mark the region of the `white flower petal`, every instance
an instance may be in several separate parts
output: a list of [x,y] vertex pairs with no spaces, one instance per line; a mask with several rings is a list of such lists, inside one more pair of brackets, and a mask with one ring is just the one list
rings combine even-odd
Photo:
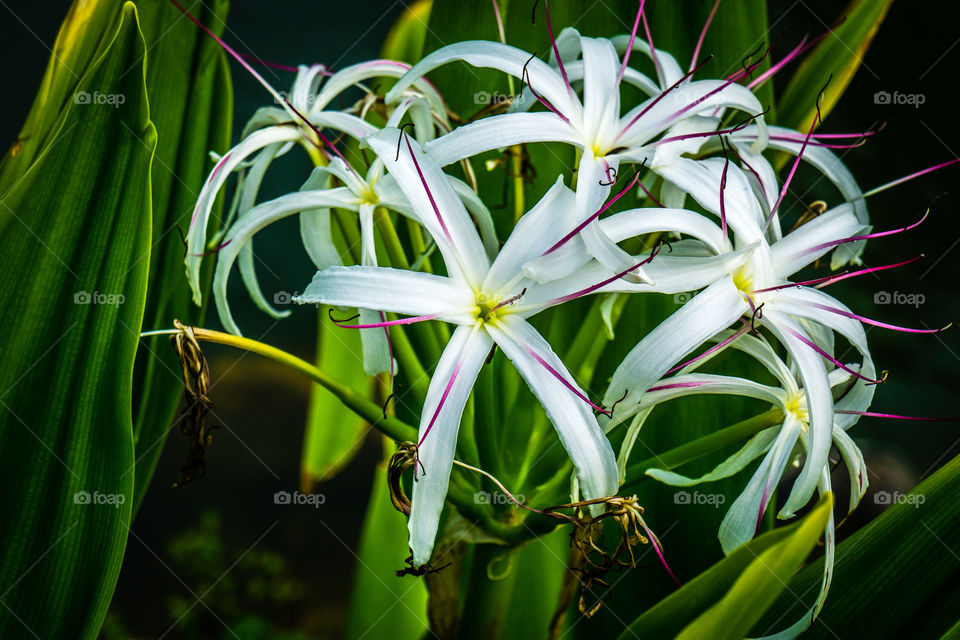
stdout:
[[706,288],[649,333],[630,352],[614,373],[604,399],[604,405],[610,406],[628,392],[621,404],[626,409],[638,403],[643,393],[686,355],[719,331],[727,327],[744,313],[748,307],[740,292],[733,283],[731,278],[727,276]]
[[[684,73],[674,57],[669,53],[660,49],[653,49],[663,78],[661,83],[663,88],[673,85],[683,77]],[[630,35],[623,34],[610,38],[618,53],[622,55],[626,50],[630,42]],[[636,37],[633,42],[632,51],[639,51],[652,60],[651,49],[648,43],[641,37]]]
[[272,127],[255,132],[222,156],[210,174],[197,200],[187,237],[187,250],[185,261],[188,281],[193,291],[193,299],[196,304],[201,304],[202,298],[199,281],[202,258],[206,248],[206,232],[212,207],[220,189],[232,171],[252,154],[274,143],[296,140],[301,135],[297,129],[290,127]]
[[811,436],[807,459],[779,516],[790,517],[810,500],[816,487],[822,467],[827,464],[832,441],[833,417],[833,401],[823,357],[794,334],[806,335],[803,330],[791,317],[769,305],[764,308],[762,323],[770,329],[787,349],[799,371],[807,406],[809,429]]
[[[347,206],[353,197],[345,187],[326,191],[303,191],[285,195],[252,208],[239,218],[231,228],[219,253],[212,288],[221,321],[227,331],[240,335],[240,331],[231,315],[227,299],[227,282],[232,264],[253,236],[261,229],[275,221],[302,211],[325,206]],[[252,293],[260,291],[254,276],[249,273],[244,277]],[[252,269],[252,253],[246,259],[251,261],[244,268]]]
[[498,323],[487,323],[487,329],[503,352],[513,363],[539,400],[554,426],[576,469],[580,487],[587,500],[615,495],[618,489],[618,473],[614,451],[599,426],[588,404],[578,397],[543,366],[539,359],[547,363],[573,387],[579,389],[577,384],[548,344],[530,324],[515,315],[507,315]]
[[526,67],[530,83],[536,92],[562,112],[569,110],[570,104],[570,94],[560,74],[546,63],[527,52],[505,44],[483,41],[466,41],[447,46],[437,50],[426,56],[404,75],[386,95],[386,102],[391,103],[413,82],[436,68],[448,63],[459,60],[476,67],[497,69],[518,78],[522,78],[524,68]]
[[444,166],[488,151],[500,149],[517,144],[539,142],[564,142],[578,146],[582,144],[580,135],[569,125],[561,120],[553,112],[511,113],[489,116],[459,127],[425,144],[425,152],[440,165]]
[[456,281],[442,276],[383,267],[352,266],[348,267],[333,266],[317,272],[301,296],[293,299],[298,303],[319,303],[337,306],[362,308],[414,316],[435,315],[441,320],[457,323],[472,324],[474,319],[472,313],[475,303],[473,292]]
[[583,68],[583,131],[586,138],[596,140],[605,139],[616,134],[620,109],[618,70],[621,63],[613,46],[608,39],[581,37],[581,45]]
[[671,486],[691,486],[731,477],[745,468],[752,462],[770,449],[780,431],[780,427],[771,427],[756,434],[741,448],[722,462],[709,472],[696,478],[692,478],[662,469],[653,468],[646,471],[646,475]]
[[[396,129],[385,129],[378,134],[370,137],[366,141],[380,158],[406,196],[422,225],[430,232],[443,256],[448,270],[453,275],[461,273],[472,286],[479,286],[489,268],[489,260],[473,222],[447,177],[433,159],[422,151],[416,143]],[[400,154],[396,154],[399,142]]]
[[417,480],[414,484],[411,501],[411,511],[408,526],[414,565],[421,566],[430,560],[449,483],[449,476],[454,457],[458,432],[463,410],[479,372],[492,345],[492,341],[486,332],[475,326],[462,326],[455,331],[444,351],[433,374],[421,414],[418,457],[423,470],[417,469]]
[[[677,158],[664,167],[654,167],[662,176],[690,195],[707,210],[719,217],[721,212],[721,192],[720,188],[725,162],[723,158],[713,158],[697,161],[686,158]],[[751,244],[763,239],[763,214],[756,197],[741,169],[731,162],[727,167],[727,176],[726,185],[723,191],[723,202],[727,225],[735,233],[738,240],[745,244]]]
[[861,222],[855,216],[853,206],[848,202],[820,215],[791,232],[771,246],[771,253],[776,274],[785,279],[816,260],[835,247],[831,246],[824,248],[812,249],[826,243],[857,235],[865,229]]
[[718,536],[724,553],[728,555],[738,547],[752,539],[756,534],[763,514],[799,438],[801,427],[799,420],[792,414],[787,414],[785,421],[768,453],[744,490],[731,506],[721,523]]
[[[576,224],[576,203],[574,193],[563,184],[563,176],[559,176],[555,183],[539,201],[526,213],[520,219],[494,261],[483,285],[484,291],[506,293],[500,290],[515,284],[516,276],[524,271],[524,265],[537,259],[565,236]],[[562,248],[553,253],[563,252]],[[572,244],[577,237],[567,243]]]

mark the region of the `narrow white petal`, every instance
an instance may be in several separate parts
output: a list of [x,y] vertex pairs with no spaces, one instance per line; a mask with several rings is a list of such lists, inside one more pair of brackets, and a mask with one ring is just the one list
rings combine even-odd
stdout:
[[199,305],[202,300],[199,281],[202,258],[206,248],[206,232],[212,207],[220,189],[231,173],[252,154],[274,143],[295,140],[300,137],[300,132],[294,127],[272,127],[255,132],[222,156],[211,172],[198,198],[187,237],[187,250],[185,261],[188,281],[193,291],[194,302]]
[[605,139],[618,133],[617,129],[620,107],[618,74],[620,62],[613,46],[608,39],[581,37],[581,44],[583,67],[583,130],[588,139],[598,140]]
[[642,394],[687,354],[715,334],[728,326],[743,314],[748,307],[741,294],[729,276],[712,284],[692,299],[649,333],[630,352],[614,373],[604,399],[604,404],[609,406],[623,396],[624,391],[629,392],[623,402],[624,408],[637,404]]
[[[489,268],[489,260],[477,231],[464,205],[438,164],[420,149],[416,142],[405,136],[398,129],[385,129],[378,134],[367,139],[367,144],[376,152],[407,198],[421,223],[431,234],[444,258],[448,271],[453,274],[461,273],[473,286],[479,286]],[[396,153],[400,143],[400,154]]]
[[461,199],[471,216],[479,232],[483,244],[491,261],[496,257],[500,247],[491,213],[484,203],[468,184],[452,176],[447,177],[454,190]]
[[293,300],[298,303],[319,303],[337,306],[362,308],[414,316],[435,315],[441,320],[458,323],[472,323],[474,319],[472,313],[475,303],[473,292],[461,283],[449,278],[425,273],[382,267],[355,266],[347,267],[334,266],[317,272],[301,296]]
[[511,113],[489,116],[459,127],[427,143],[424,148],[428,155],[442,167],[479,154],[517,144],[539,142],[564,142],[579,146],[582,142],[580,134],[550,111],[531,113]]
[[788,234],[772,245],[771,252],[775,269],[778,276],[785,279],[816,260],[835,247],[833,246],[816,249],[819,245],[860,234],[865,228],[855,215],[852,204],[845,203],[820,215]]
[[768,451],[776,439],[781,427],[772,427],[755,434],[745,445],[706,474],[693,478],[662,469],[650,469],[646,471],[646,475],[671,486],[691,486],[714,481],[730,477],[738,473],[759,457]]
[[618,489],[618,474],[616,460],[612,447],[600,428],[589,405],[547,370],[537,358],[547,363],[556,372],[565,378],[568,384],[579,390],[578,386],[550,346],[530,324],[515,315],[509,315],[497,323],[487,323],[487,329],[507,357],[511,360],[539,400],[554,426],[576,469],[580,487],[587,500],[615,495]]
[[[231,228],[219,253],[212,287],[217,308],[223,325],[230,333],[241,334],[231,315],[226,295],[227,282],[232,265],[254,234],[275,221],[302,211],[328,206],[348,206],[353,196],[344,187],[326,191],[303,191],[285,195],[252,208],[239,218]],[[246,272],[245,280],[252,293],[260,290],[253,275]],[[252,253],[246,258],[249,262],[243,267],[248,270],[252,268]]]
[[[311,115],[323,109],[344,91],[367,80],[380,77],[397,78],[404,76],[410,70],[410,66],[404,63],[390,60],[372,60],[347,67],[328,78],[313,104]],[[411,82],[406,83],[405,89],[413,84],[419,92],[425,95],[436,110],[441,111],[443,107],[442,99],[433,87],[424,80],[411,78]],[[393,103],[400,93],[398,89],[388,102]]]
[[386,95],[386,102],[391,103],[413,82],[436,68],[451,62],[459,60],[476,67],[497,69],[517,78],[522,78],[524,68],[526,68],[530,83],[536,91],[562,113],[570,108],[570,94],[560,74],[543,61],[527,52],[511,46],[487,41],[466,41],[444,47],[426,56],[404,75]]
[[[658,49],[653,49],[662,75],[662,85],[665,89],[683,78],[684,73],[674,57],[668,52]],[[610,38],[618,53],[622,55],[626,50],[630,42],[630,35],[623,34]],[[636,37],[633,43],[633,51],[639,51],[652,60],[651,47],[642,37]]]
[[787,349],[799,371],[806,398],[811,438],[807,459],[781,512],[781,517],[790,517],[810,500],[815,489],[822,469],[827,464],[832,441],[833,415],[833,401],[823,357],[793,334],[806,335],[798,324],[786,314],[774,309],[765,307],[762,321]]
[[738,547],[752,539],[756,535],[760,521],[797,442],[801,428],[799,420],[792,414],[787,414],[785,421],[768,453],[754,474],[744,490],[731,506],[721,523],[718,536],[724,553],[728,555]]
[[[555,183],[539,201],[526,213],[519,220],[494,261],[483,285],[484,291],[499,292],[503,288],[511,285],[527,263],[537,259],[559,241],[576,225],[576,203],[574,193],[563,184],[563,176],[559,176]],[[562,248],[554,253],[561,253]]]
[[413,487],[409,524],[410,544],[413,555],[413,563],[418,566],[425,564],[430,560],[449,483],[449,476],[454,457],[458,432],[463,410],[479,372],[492,345],[492,341],[485,331],[476,326],[462,326],[455,331],[444,351],[433,374],[421,414],[418,456],[423,469],[417,469],[418,478]]

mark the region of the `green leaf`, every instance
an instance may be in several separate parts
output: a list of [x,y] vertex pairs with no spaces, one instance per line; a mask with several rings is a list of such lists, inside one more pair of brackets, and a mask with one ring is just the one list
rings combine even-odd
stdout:
[[[149,52],[147,59],[147,90],[158,139],[152,175],[153,224],[148,295],[143,324],[145,329],[170,328],[175,318],[189,325],[202,325],[204,309],[193,304],[183,271],[184,246],[177,228],[187,232],[197,197],[212,165],[209,151],[223,152],[229,146],[232,117],[232,89],[226,59],[220,46],[167,1],[143,2],[140,21]],[[151,479],[180,398],[182,387],[180,367],[166,337],[153,337],[142,340],[134,373],[134,431],[136,460],[134,509],[138,508]],[[218,34],[224,30],[228,0],[197,4],[196,17]],[[208,233],[216,232],[222,202],[218,200]],[[214,263],[211,259],[205,266],[202,282],[207,287]]]
[[[103,51],[104,39],[109,40],[112,27],[117,19],[122,2],[118,0],[73,2],[53,46],[53,52],[31,109],[16,141],[0,164],[0,199],[7,194],[11,186],[27,172],[43,150],[54,140],[67,111],[73,101],[84,72]],[[0,223],[5,225],[5,215]]]
[[[406,518],[393,508],[387,489],[386,463],[382,462],[377,467],[374,475],[373,486],[360,538],[357,566],[345,637],[390,640],[397,638],[419,638],[427,631],[426,609],[427,605],[427,591],[423,579],[407,577],[400,580],[394,573],[403,566],[403,561],[408,555]],[[392,452],[392,442],[385,448]]]
[[384,42],[381,52],[381,58],[401,61],[413,64],[420,60],[427,31],[433,0],[417,0],[406,7],[399,19],[393,24]]
[[128,3],[87,68],[75,68],[82,76],[76,88],[90,96],[106,96],[110,103],[70,103],[54,137],[0,203],[0,217],[6,221],[0,234],[0,266],[5,276],[0,292],[0,320],[5,328],[0,341],[5,364],[0,370],[0,452],[0,493],[8,498],[0,527],[0,588],[4,606],[0,611],[0,637],[95,638],[102,623],[117,579],[127,537],[133,494],[133,440],[130,410],[133,361],[143,312],[150,244],[150,166],[156,138],[148,110],[142,61],[145,51],[134,5]]
[[[359,450],[368,428],[367,423],[322,387],[316,384],[312,387],[305,431],[301,465],[301,484],[304,491],[310,491],[315,484],[331,477],[353,458]],[[355,389],[361,390],[370,386],[370,380],[364,372],[359,331],[337,331],[335,327],[327,318],[327,307],[321,307],[318,318],[317,351],[317,367],[324,371],[335,373],[344,383]]]
[[766,533],[742,546],[729,556],[689,582],[635,620],[619,638],[677,638],[688,639],[701,638],[741,640],[785,588],[790,577],[801,565],[822,535],[833,506],[832,495],[826,494],[811,513],[795,524]]
[[[890,502],[897,501],[874,520],[838,545],[832,586],[824,607],[806,638],[865,637],[938,637],[949,629],[956,620],[960,577],[960,502],[956,499],[960,491],[960,457],[956,457],[906,495],[885,493]],[[791,591],[816,597],[815,585],[823,571],[822,560],[804,569],[790,584]],[[795,598],[786,597],[780,606],[798,608]],[[764,620],[769,627],[772,620]]]
[[824,38],[803,61],[793,76],[778,103],[778,123],[801,131],[808,131],[816,114],[816,99],[821,90],[827,85],[820,111],[824,119],[830,112],[848,86],[861,64],[867,49],[889,10],[892,0],[853,0],[844,13],[845,19]]

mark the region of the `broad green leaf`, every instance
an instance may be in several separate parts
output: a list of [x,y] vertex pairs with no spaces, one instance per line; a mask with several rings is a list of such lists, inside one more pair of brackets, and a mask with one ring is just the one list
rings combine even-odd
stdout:
[[432,5],[432,0],[419,0],[406,7],[400,18],[392,26],[384,42],[381,52],[381,57],[413,64],[418,61],[421,57]]
[[[404,560],[408,555],[406,518],[393,508],[387,489],[386,462],[377,465],[359,544],[356,572],[345,637],[354,638],[362,637],[371,640],[421,637],[427,630],[426,610],[427,606],[427,591],[422,579],[409,577],[398,578],[394,572],[403,567]],[[387,449],[392,452],[392,442]]]
[[[193,304],[183,273],[184,246],[179,231],[188,229],[196,199],[213,164],[208,152],[223,152],[229,144],[232,116],[232,89],[226,60],[221,48],[168,1],[152,0],[141,3],[140,21],[149,52],[146,63],[148,97],[158,137],[156,156],[152,173],[153,215],[149,285],[143,325],[145,329],[171,328],[174,318],[192,326],[201,324],[205,310]],[[135,473],[135,510],[147,490],[181,396],[180,366],[165,336],[143,339],[137,358],[134,380],[134,431],[137,465]],[[197,4],[196,17],[218,34],[225,26],[228,0]],[[218,224],[221,201],[217,203],[208,233],[212,233]],[[206,264],[202,281],[208,284],[213,260]]]
[[778,122],[784,126],[804,131],[809,129],[816,115],[816,99],[821,90],[827,85],[820,111],[823,118],[831,111],[863,63],[863,57],[892,4],[892,0],[853,0],[843,13],[843,22],[836,26],[805,58],[793,76],[778,103]]
[[[960,460],[958,456],[907,494],[875,493],[892,505],[874,520],[838,545],[832,586],[824,607],[806,638],[865,637],[876,638],[899,637],[938,637],[952,626],[957,617],[960,575],[960,501]],[[821,560],[804,569],[790,584],[791,591],[813,598],[823,569]],[[799,605],[788,595],[778,606],[798,611]],[[767,619],[755,630],[763,631],[774,623]]]
[[764,534],[742,546],[729,556],[689,582],[635,620],[621,636],[621,640],[638,637],[647,639],[674,638],[690,639],[702,638],[738,640],[746,636],[751,628],[787,586],[788,580],[801,565],[822,535],[833,505],[832,495],[827,494],[811,512],[796,523]]
[[0,470],[0,493],[7,497],[0,529],[0,586],[4,606],[0,611],[0,637],[95,638],[104,618],[119,573],[133,501],[133,437],[130,411],[132,369],[144,305],[150,244],[150,166],[156,138],[146,99],[143,60],[145,49],[133,4],[126,4],[120,20],[104,35],[102,48],[80,72],[78,91],[111,97],[111,102],[70,103],[53,140],[0,203],[0,216],[7,221],[0,233],[0,268],[6,276],[0,288],[0,319],[5,327],[0,343],[5,363],[0,370]]
[[[335,475],[359,450],[367,430],[367,423],[340,402],[328,391],[318,385],[312,385],[301,463],[301,484],[305,492],[316,484]],[[359,331],[339,330],[327,319],[327,307],[322,307],[318,315],[317,358],[316,364],[320,369],[336,376],[354,389],[362,390],[368,387],[371,379],[367,377],[364,371]]]
[[[122,1],[112,0],[106,2],[73,2],[53,45],[53,52],[31,109],[15,143],[0,163],[0,198],[5,197],[13,183],[24,175],[46,146],[54,140],[64,115],[77,96],[77,88],[84,72],[102,51],[103,39],[109,37],[111,26],[115,23]],[[6,224],[6,215],[0,224]]]

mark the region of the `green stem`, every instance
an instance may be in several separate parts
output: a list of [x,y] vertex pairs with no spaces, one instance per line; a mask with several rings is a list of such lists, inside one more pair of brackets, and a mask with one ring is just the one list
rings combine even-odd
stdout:
[[[382,407],[368,399],[346,384],[330,376],[312,364],[304,360],[275,347],[251,339],[202,328],[193,328],[193,333],[197,340],[222,344],[249,351],[283,364],[317,383],[331,392],[348,408],[387,436],[399,441],[417,441],[417,430],[393,416],[384,417]],[[169,330],[168,334],[177,334],[178,330]]]
[[509,631],[505,628],[508,614],[515,603],[513,597],[516,570],[511,571],[512,550],[498,545],[488,544],[477,544],[474,549],[465,601],[469,604],[464,607],[459,637],[462,640],[510,637]]
[[646,471],[653,468],[668,470],[672,469],[747,439],[764,429],[771,427],[783,421],[783,412],[778,408],[773,408],[766,412],[752,417],[686,444],[677,447],[666,452],[629,466],[626,474],[628,481],[624,488],[646,479]]

